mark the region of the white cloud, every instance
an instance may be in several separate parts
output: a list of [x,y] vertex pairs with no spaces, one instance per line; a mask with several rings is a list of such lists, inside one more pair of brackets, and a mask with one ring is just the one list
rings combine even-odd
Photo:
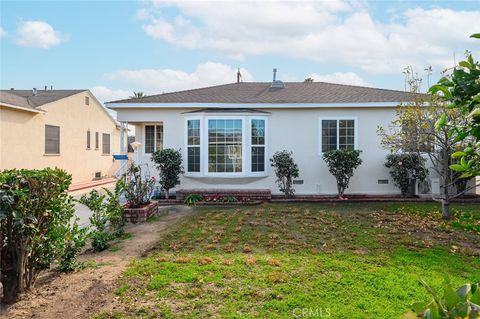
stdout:
[[[362,2],[332,1],[304,2],[266,1],[214,1],[210,2],[188,1],[155,1],[143,6],[137,14],[143,18],[143,29],[146,34],[155,39],[166,41],[180,47],[216,50],[230,57],[241,58],[249,55],[278,54],[313,60],[323,63],[347,64],[370,72],[393,73],[399,74],[406,65],[411,65],[418,69],[423,69],[427,64],[439,69],[452,65],[453,50],[460,54],[466,49],[480,48],[479,43],[468,39],[469,34],[480,28],[480,11],[457,11],[439,8],[427,9],[410,9],[403,12],[397,12],[393,21],[387,23],[376,20],[371,14],[367,5]],[[170,18],[165,15],[164,10],[173,8],[179,10],[177,16]]]
[[108,88],[104,86],[96,86],[90,89],[93,94],[99,101],[103,103],[111,101],[116,100],[127,98],[132,95],[133,95],[133,92],[117,89],[119,90],[113,90]]
[[17,30],[17,36],[16,43],[21,46],[27,47],[40,48],[46,49],[57,45],[68,40],[68,37],[62,34],[55,30],[51,25],[46,22],[42,21],[26,21],[21,23]]
[[[133,87],[135,91],[142,91],[147,94],[158,94],[164,92],[168,92],[209,86],[236,82],[236,77],[237,69],[224,64],[211,62],[207,62],[198,65],[192,74],[181,70],[163,69],[117,70],[105,75],[105,79],[112,81],[119,81]],[[253,77],[246,69],[240,69],[243,81],[253,81]]]
[[0,27],[0,37],[6,36],[7,34],[7,32],[2,28],[4,27]]
[[307,78],[309,77],[313,79],[317,82],[325,82],[343,84],[349,85],[364,86],[371,86],[370,84],[354,72],[336,72],[329,74],[323,74],[321,75],[316,73],[310,74]]

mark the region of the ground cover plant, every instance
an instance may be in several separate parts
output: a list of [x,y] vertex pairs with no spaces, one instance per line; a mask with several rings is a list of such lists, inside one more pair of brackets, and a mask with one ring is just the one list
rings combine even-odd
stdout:
[[[221,208],[197,208],[197,213],[176,226],[163,236],[157,248],[145,258],[135,260],[119,281],[116,293],[122,305],[116,311],[100,313],[96,318],[150,318],[154,317],[177,318],[292,318],[295,314],[328,312],[332,318],[398,318],[411,308],[413,302],[430,301],[431,297],[419,281],[424,280],[435,289],[441,288],[447,274],[455,287],[480,281],[480,268],[479,251],[480,233],[454,226],[452,222],[442,221],[438,207],[431,203],[415,205],[371,203],[351,204],[343,203],[331,205],[269,205],[231,209]],[[453,205],[454,210],[479,217],[478,205]]]

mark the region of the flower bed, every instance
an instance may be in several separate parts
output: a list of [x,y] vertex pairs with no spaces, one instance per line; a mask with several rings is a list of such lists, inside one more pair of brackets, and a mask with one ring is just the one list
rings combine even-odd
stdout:
[[147,218],[153,215],[157,212],[158,208],[158,203],[159,202],[155,201],[150,202],[150,203],[138,208],[129,208],[127,205],[125,208],[123,214],[124,219],[128,222],[133,223],[144,222],[148,219]]

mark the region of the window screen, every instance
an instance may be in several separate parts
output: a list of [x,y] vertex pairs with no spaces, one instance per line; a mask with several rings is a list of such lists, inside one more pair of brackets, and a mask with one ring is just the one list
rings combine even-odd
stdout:
[[110,134],[103,133],[102,136],[102,153],[105,154],[110,154]]
[[45,153],[48,154],[60,154],[60,126],[45,125]]

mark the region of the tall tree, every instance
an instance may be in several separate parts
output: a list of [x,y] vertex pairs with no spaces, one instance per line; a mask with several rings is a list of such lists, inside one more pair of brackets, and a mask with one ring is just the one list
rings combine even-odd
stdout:
[[[457,109],[451,109],[444,103],[434,96],[429,97],[418,94],[414,102],[400,105],[397,110],[397,116],[388,129],[379,126],[378,132],[382,140],[382,145],[394,153],[407,152],[427,156],[431,165],[430,169],[439,177],[440,185],[440,194],[432,194],[432,199],[441,202],[443,218],[447,220],[451,219],[450,204],[451,200],[464,194],[476,186],[470,185],[463,188],[457,187],[459,183],[463,182],[461,176],[450,169],[451,165],[456,164],[456,159],[451,157],[456,151],[465,147],[465,143],[459,139],[457,134],[451,131],[448,126],[438,126],[437,119],[442,117],[457,127],[462,127],[468,121]],[[408,81],[411,93],[418,93],[421,81],[419,78],[410,74]]]

